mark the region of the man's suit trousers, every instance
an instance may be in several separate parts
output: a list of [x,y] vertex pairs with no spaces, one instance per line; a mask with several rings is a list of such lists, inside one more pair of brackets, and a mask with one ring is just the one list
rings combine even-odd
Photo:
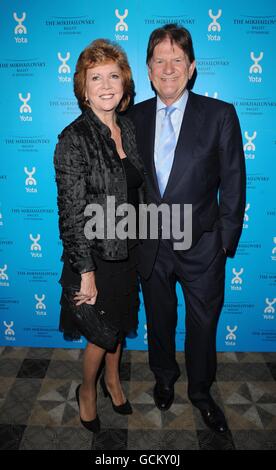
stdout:
[[181,373],[175,357],[175,337],[177,322],[177,305],[176,284],[177,280],[182,288],[184,296],[186,309],[186,321],[185,354],[188,383],[188,395],[193,404],[202,409],[210,401],[209,390],[215,378],[216,372],[216,337],[217,325],[224,300],[225,270],[226,255],[221,247],[217,248],[212,261],[207,268],[192,280],[185,279],[185,261],[179,259],[175,253],[169,240],[161,240],[152,273],[148,280],[142,280],[142,288],[145,305],[147,320],[149,355],[149,363],[157,382],[171,388]]

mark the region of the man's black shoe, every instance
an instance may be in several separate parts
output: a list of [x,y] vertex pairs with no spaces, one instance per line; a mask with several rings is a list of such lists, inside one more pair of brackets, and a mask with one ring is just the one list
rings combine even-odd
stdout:
[[211,405],[211,406],[205,409],[200,409],[201,414],[204,421],[207,427],[208,427],[212,430],[218,433],[224,433],[228,431],[229,429],[224,415],[220,408],[216,405]]
[[155,403],[158,409],[162,411],[164,411],[168,410],[171,406],[173,402],[174,398],[174,387],[166,387],[157,383],[156,382],[153,393]]

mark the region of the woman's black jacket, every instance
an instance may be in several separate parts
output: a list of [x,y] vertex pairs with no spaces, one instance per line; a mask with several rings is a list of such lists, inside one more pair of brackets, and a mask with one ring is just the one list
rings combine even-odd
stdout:
[[[84,235],[84,228],[89,218],[83,214],[88,204],[97,203],[101,205],[106,213],[106,207],[107,196],[115,196],[115,207],[127,202],[127,185],[123,165],[118,154],[109,128],[101,122],[91,109],[86,109],[78,118],[65,128],[59,136],[59,140],[56,146],[54,158],[58,196],[59,223],[60,235],[64,249],[64,256],[70,261],[72,269],[80,274],[96,269],[92,251],[95,250],[100,257],[107,260],[121,260],[126,258],[128,254],[127,239],[123,240],[117,238],[89,239]],[[135,133],[132,122],[127,118],[117,115],[117,122],[121,130],[123,148],[128,158],[139,171],[144,181],[144,171],[142,162],[138,154],[135,139]],[[139,187],[139,203],[146,203],[145,182]],[[116,224],[122,217],[115,217]]]

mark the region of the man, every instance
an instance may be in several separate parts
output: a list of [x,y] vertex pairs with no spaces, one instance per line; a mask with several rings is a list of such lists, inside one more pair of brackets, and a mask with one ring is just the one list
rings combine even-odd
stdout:
[[[241,232],[245,205],[245,167],[240,126],[234,107],[222,101],[197,95],[187,89],[195,70],[195,60],[191,35],[186,29],[173,24],[153,31],[150,37],[147,52],[147,62],[149,77],[158,96],[133,106],[131,117],[135,125],[139,152],[143,159],[148,187],[148,202],[156,204],[181,205],[181,214],[185,204],[192,204],[192,244],[188,250],[175,250],[173,233],[169,239],[162,239],[162,225],[159,226],[159,239],[143,241],[141,248],[141,263],[140,270],[148,327],[149,365],[155,376],[154,399],[157,407],[162,410],[168,410],[174,400],[174,384],[181,373],[175,358],[175,332],[177,321],[177,310],[176,281],[180,283],[184,294],[186,309],[186,329],[185,352],[188,381],[188,395],[191,401],[200,411],[207,426],[218,432],[225,432],[228,428],[224,415],[211,396],[210,389],[216,374],[216,331],[224,297],[225,263],[226,257],[234,255]],[[182,216],[181,223],[186,223]]]

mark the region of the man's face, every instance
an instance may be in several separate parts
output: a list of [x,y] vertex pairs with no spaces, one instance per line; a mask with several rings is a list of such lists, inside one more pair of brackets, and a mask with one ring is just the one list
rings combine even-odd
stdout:
[[188,80],[192,77],[195,67],[195,60],[190,64],[188,57],[180,47],[175,43],[171,43],[170,39],[166,38],[154,48],[153,55],[148,67],[149,77],[158,95],[166,105],[170,105],[177,101],[183,93],[186,87]]

